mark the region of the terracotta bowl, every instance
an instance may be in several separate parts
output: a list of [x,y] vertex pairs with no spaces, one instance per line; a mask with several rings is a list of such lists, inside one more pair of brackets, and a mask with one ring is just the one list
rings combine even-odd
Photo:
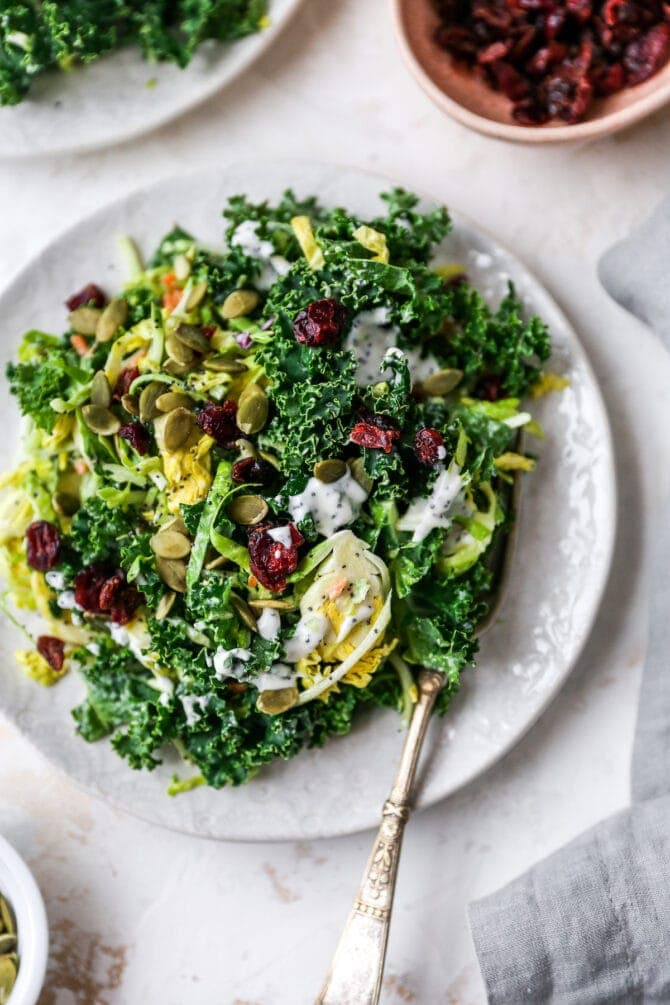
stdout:
[[583,140],[604,136],[629,126],[660,108],[670,100],[670,63],[647,82],[594,102],[587,119],[573,126],[563,124],[527,127],[514,123],[511,114],[511,102],[503,95],[493,91],[466,68],[460,66],[433,41],[438,19],[431,0],[392,0],[397,32],[405,60],[424,90],[442,110],[461,123],[483,134],[512,142],[543,144]]

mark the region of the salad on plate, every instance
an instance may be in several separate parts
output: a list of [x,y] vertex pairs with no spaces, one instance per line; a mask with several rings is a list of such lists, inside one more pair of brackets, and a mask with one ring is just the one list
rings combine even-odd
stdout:
[[0,548],[9,616],[28,623],[32,643],[16,659],[38,684],[53,685],[69,670],[79,674],[86,692],[73,712],[76,730],[85,742],[107,738],[132,768],[153,768],[170,744],[183,756],[184,770],[169,791],[244,783],[266,764],[350,731],[359,711],[374,706],[393,707],[408,719],[416,698],[415,673],[422,666],[440,669],[447,679],[437,705],[443,713],[477,650],[477,630],[489,603],[496,567],[493,557],[512,527],[511,482],[536,464],[519,435],[543,436],[522,398],[561,386],[561,379],[540,369],[551,352],[547,328],[536,316],[527,320],[513,287],[494,310],[468,282],[463,267],[439,250],[451,227],[445,208],[422,213],[414,196],[398,188],[383,195],[384,213],[371,221],[287,192],[276,206],[232,197],[225,210],[225,246],[212,249],[178,227],[169,233],[146,264],[130,240],[123,243],[131,279],[112,298],[92,282],[68,297],[65,335],[28,331],[7,377],[24,416],[18,467],[2,479]]

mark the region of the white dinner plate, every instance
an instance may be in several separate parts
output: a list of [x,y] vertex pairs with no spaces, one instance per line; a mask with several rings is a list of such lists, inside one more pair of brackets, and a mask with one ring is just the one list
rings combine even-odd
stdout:
[[[464,264],[471,279],[492,302],[498,302],[511,278],[530,311],[539,313],[550,325],[554,348],[550,368],[568,377],[569,388],[534,402],[534,411],[546,430],[536,471],[523,479],[519,530],[505,589],[495,619],[482,638],[477,670],[465,671],[462,688],[445,718],[432,722],[418,802],[424,807],[456,791],[497,761],[526,732],[563,685],[590,631],[607,577],[614,538],[616,505],[612,446],[607,418],[593,373],[572,328],[546,291],[506,249],[454,212],[455,229],[439,254]],[[50,690],[38,686],[15,668],[12,653],[22,640],[7,621],[0,628],[2,667],[1,708],[47,757],[88,790],[148,820],[194,834],[225,839],[303,839],[347,833],[375,825],[403,743],[398,715],[382,711],[361,715],[352,734],[264,770],[245,787],[215,791],[203,787],[171,799],[164,792],[174,770],[187,774],[175,756],[152,773],[134,772],[114,754],[106,740],[89,746],[75,735],[69,710],[83,698],[84,685],[73,672]],[[165,181],[107,206],[59,237],[29,264],[0,298],[2,367],[11,358],[24,331],[36,327],[60,333],[65,325],[64,296],[93,280],[112,292],[125,281],[115,244],[119,234],[132,234],[146,254],[177,221],[206,243],[222,240],[221,210],[228,196],[246,191],[253,199],[276,199],[290,185],[301,197],[315,192],[325,204],[343,205],[366,217],[382,211],[377,194],[390,186],[389,181],[359,171],[293,162],[243,164]],[[18,410],[4,395],[0,463],[4,469],[12,463],[18,434]]]
[[209,40],[200,46],[188,67],[181,69],[173,64],[148,62],[137,47],[124,48],[85,66],[78,66],[71,72],[52,71],[35,79],[27,97],[19,105],[0,108],[0,157],[22,157],[90,150],[120,143],[157,128],[201,103],[235,78],[274,40],[302,0],[269,0],[270,26],[239,41],[222,44]]

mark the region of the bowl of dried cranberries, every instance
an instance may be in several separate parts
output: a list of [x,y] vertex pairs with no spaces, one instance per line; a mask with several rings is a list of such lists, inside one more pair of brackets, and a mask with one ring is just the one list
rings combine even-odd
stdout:
[[394,0],[396,25],[404,57],[422,87],[440,107],[459,122],[482,133],[513,142],[552,143],[596,138],[631,125],[670,101],[670,5],[662,0]]

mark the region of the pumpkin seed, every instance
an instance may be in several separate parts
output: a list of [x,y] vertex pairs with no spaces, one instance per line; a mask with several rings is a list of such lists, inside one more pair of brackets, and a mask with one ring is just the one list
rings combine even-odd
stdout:
[[260,456],[278,470],[281,470],[281,465],[279,460],[274,454],[260,450]]
[[169,357],[177,363],[186,366],[192,366],[196,359],[194,352],[177,337],[176,332],[172,332],[166,336],[165,345],[166,351]]
[[255,458],[257,457],[257,453],[254,444],[249,440],[245,438],[241,438],[234,442],[239,452],[239,455],[238,459],[245,459],[250,457]]
[[251,526],[260,522],[269,513],[269,508],[266,502],[260,496],[252,495],[239,495],[231,501],[227,509],[228,514],[234,522],[246,526]]
[[261,691],[257,701],[257,707],[260,711],[270,715],[280,714],[295,705],[298,699],[298,690],[295,686],[278,689]]
[[324,484],[333,483],[343,477],[347,470],[347,466],[344,461],[336,459],[326,459],[317,462],[314,466],[313,471],[315,477]]
[[246,365],[239,360],[229,359],[220,356],[218,357],[211,357],[207,358],[204,364],[206,368],[216,372],[223,372],[231,374],[241,374],[247,370]]
[[156,557],[156,567],[159,575],[169,588],[177,593],[186,593],[186,563],[180,560]]
[[252,608],[262,610],[266,608],[277,610],[293,610],[295,606],[293,602],[284,600],[266,599],[262,599],[258,600],[250,600],[248,605]]
[[231,592],[230,601],[232,606],[245,626],[254,632],[257,631],[257,626],[256,619],[248,604],[242,598]]
[[185,522],[181,516],[178,516],[171,519],[160,527],[159,533],[170,530],[188,537],[188,533]]
[[104,309],[97,323],[95,333],[97,342],[105,343],[113,339],[119,328],[124,325],[127,318],[128,310],[128,305],[126,301],[122,299],[113,299]]
[[171,559],[177,559],[184,558],[190,553],[191,547],[191,541],[184,535],[172,530],[161,530],[150,539],[150,545],[155,554],[160,558]]
[[168,359],[163,364],[163,368],[170,376],[181,376],[189,372],[193,364],[186,364],[180,363],[173,359]]
[[421,394],[430,397],[440,397],[446,395],[451,391],[459,384],[463,377],[463,371],[456,369],[443,369],[434,372],[418,384],[417,388]]
[[171,610],[176,599],[176,593],[174,592],[170,591],[163,594],[156,608],[155,615],[156,620],[161,621],[167,617]]
[[363,457],[359,457],[354,459],[350,459],[348,462],[349,467],[354,478],[369,495],[373,487],[374,483],[368,474],[365,468]]
[[192,413],[183,407],[178,407],[167,414],[163,431],[163,436],[165,447],[168,451],[173,452],[179,449],[188,439],[192,430],[194,421]]
[[158,410],[163,413],[167,413],[179,407],[189,409],[193,404],[192,400],[186,393],[175,391],[169,391],[162,394],[157,398],[155,403]]
[[154,420],[160,413],[156,405],[157,398],[165,393],[165,387],[163,383],[156,381],[152,381],[143,387],[139,399],[139,412],[140,418],[144,421]]
[[111,404],[112,394],[108,379],[103,371],[97,371],[94,375],[92,380],[90,400],[92,404],[106,408]]
[[208,286],[207,281],[201,281],[192,288],[188,296],[186,303],[186,311],[192,311],[199,305],[206,295]]
[[177,280],[182,282],[186,280],[190,274],[191,270],[191,264],[188,258],[183,254],[177,254],[173,260],[173,271]]
[[94,404],[90,404],[82,407],[82,415],[85,423],[91,430],[99,435],[108,436],[113,435],[118,432],[121,424],[118,418],[107,408]]
[[251,435],[257,433],[262,429],[267,421],[269,408],[269,401],[263,389],[257,384],[251,384],[240,396],[236,421],[239,428],[244,434]]
[[83,335],[95,335],[98,322],[103,312],[99,308],[89,307],[80,307],[69,314],[69,322],[73,331]]
[[78,497],[73,494],[58,491],[52,496],[52,504],[55,511],[61,515],[66,516],[71,516],[75,514],[80,507],[80,501]]
[[197,326],[193,325],[181,324],[174,333],[175,337],[184,345],[193,350],[200,353],[204,353],[208,352],[210,348],[210,344],[208,340],[201,332]]
[[207,571],[211,571],[219,568],[224,565],[229,564],[229,560],[225,556],[219,555],[211,561],[206,563],[204,567]]
[[7,1002],[16,982],[17,970],[15,962],[8,956],[0,956],[0,1001]]
[[15,932],[15,928],[13,916],[8,904],[4,897],[0,896],[0,931],[4,931],[14,935]]
[[139,406],[137,398],[134,395],[126,394],[121,397],[121,403],[124,409],[130,414],[135,416],[139,416]]
[[0,935],[0,956],[7,954],[16,949],[17,939],[15,933],[5,933]]
[[260,298],[258,293],[252,290],[246,289],[240,289],[234,291],[227,296],[220,310],[221,315],[224,319],[229,320],[250,314],[258,305]]

